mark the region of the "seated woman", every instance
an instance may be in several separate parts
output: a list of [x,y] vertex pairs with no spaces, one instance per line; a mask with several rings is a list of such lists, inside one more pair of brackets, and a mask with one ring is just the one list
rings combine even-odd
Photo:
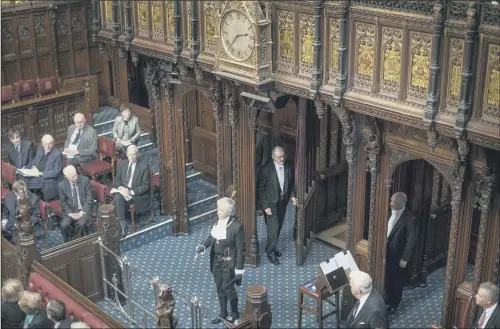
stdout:
[[1,309],[1,328],[14,328],[19,329],[24,322],[26,315],[21,309],[18,303],[21,294],[24,290],[22,282],[18,280],[14,279],[7,279],[1,289],[2,298]]
[[26,312],[26,317],[24,322],[21,327],[25,329],[35,329],[33,328],[42,329],[51,328],[52,326],[51,322],[46,315],[45,308],[42,302],[41,294],[25,291],[21,294],[19,301],[19,305],[22,311]]
[[141,130],[139,125],[139,121],[137,117],[131,115],[131,112],[127,105],[123,104],[120,107],[120,115],[116,117],[113,128],[113,137],[116,142],[116,148],[119,153],[121,158],[127,158],[126,151],[127,147],[131,144],[136,144],[138,139],[141,134]]

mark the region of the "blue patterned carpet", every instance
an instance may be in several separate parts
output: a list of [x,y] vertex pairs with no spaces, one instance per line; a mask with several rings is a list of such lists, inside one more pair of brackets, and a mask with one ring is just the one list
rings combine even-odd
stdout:
[[[132,264],[146,273],[150,277],[159,276],[161,282],[172,286],[177,293],[177,305],[174,315],[179,318],[181,328],[191,327],[189,309],[185,307],[183,297],[189,299],[196,295],[201,298],[204,317],[203,327],[211,327],[210,319],[219,312],[215,286],[209,267],[209,258],[207,254],[194,261],[194,251],[196,246],[203,241],[208,233],[212,221],[204,220],[193,223],[191,235],[176,237],[168,236],[125,253]],[[264,285],[268,290],[268,300],[273,306],[273,328],[297,328],[298,286],[316,276],[318,264],[335,253],[335,249],[319,242],[313,242],[304,266],[299,267],[295,265],[295,250],[292,240],[294,209],[289,205],[285,224],[277,248],[283,252],[283,263],[278,266],[271,265],[265,257],[264,250],[266,233],[263,218],[258,218],[258,230],[261,255],[261,265],[258,269],[246,268],[243,284],[238,290],[240,301],[240,312],[243,312],[246,287],[255,284]],[[439,322],[441,312],[445,269],[441,268],[428,276],[428,287],[404,291],[402,303],[396,313],[389,318],[391,328],[428,328],[429,324]],[[133,280],[133,286],[150,309],[154,309],[154,295],[145,279]],[[318,328],[315,317],[311,314],[304,314],[302,328]],[[128,326],[132,326],[125,318],[101,301],[100,306]],[[333,316],[324,322],[324,328],[335,326],[335,320]],[[313,306],[313,301],[305,298],[306,302]],[[324,313],[329,309],[325,306]]]

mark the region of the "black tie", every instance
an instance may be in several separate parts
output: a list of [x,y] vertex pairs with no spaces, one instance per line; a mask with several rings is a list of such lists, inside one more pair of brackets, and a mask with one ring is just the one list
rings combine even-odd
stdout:
[[18,146],[15,146],[17,152],[19,164],[20,167],[22,159],[21,158],[20,145],[16,145]]
[[356,318],[356,313],[358,308],[360,304],[360,301],[358,300],[354,307],[352,316],[354,320],[355,316]]
[[71,144],[76,145],[78,142],[80,138],[81,133],[81,129],[79,129],[76,136],[75,137]]
[[76,188],[76,184],[71,184],[72,186],[72,205],[73,211],[75,211],[79,210],[78,201],[78,197]]
[[131,178],[132,170],[132,164],[129,164],[125,178],[125,185],[129,187],[128,184]]

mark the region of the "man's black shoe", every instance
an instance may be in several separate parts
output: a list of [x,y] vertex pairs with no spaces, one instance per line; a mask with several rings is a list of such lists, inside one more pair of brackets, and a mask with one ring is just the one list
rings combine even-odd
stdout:
[[217,324],[223,321],[219,318],[215,318],[211,320],[211,324]]
[[277,260],[276,256],[272,255],[267,255],[268,260],[274,265],[279,265],[280,263],[278,259]]
[[278,251],[274,251],[274,256],[277,257],[282,257],[282,253]]
[[237,317],[227,316],[226,319],[227,321],[233,324],[235,323],[235,321],[239,318]]

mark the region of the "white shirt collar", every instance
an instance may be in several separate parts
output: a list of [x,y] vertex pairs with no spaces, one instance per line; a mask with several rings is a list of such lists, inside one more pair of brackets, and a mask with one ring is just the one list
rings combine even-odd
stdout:
[[57,322],[55,322],[54,320],[54,328],[58,328],[59,324],[63,321]]
[[274,161],[275,166],[277,169],[280,168],[284,168],[284,164],[282,165],[283,164],[279,164]]
[[494,311],[498,304],[498,302],[496,303],[490,307],[489,308],[485,308],[484,310],[487,314],[488,315]]
[[356,315],[360,313],[359,312],[368,298],[371,293],[371,290],[370,292],[362,296],[359,300],[359,305],[356,311],[356,314],[353,315],[356,316]]
[[401,208],[403,209],[396,210],[392,210],[392,215],[395,215],[397,219],[398,218],[399,218],[404,210],[405,210],[405,207]]
[[221,219],[218,220],[217,225],[227,225],[228,222],[230,217],[228,215],[228,217]]

